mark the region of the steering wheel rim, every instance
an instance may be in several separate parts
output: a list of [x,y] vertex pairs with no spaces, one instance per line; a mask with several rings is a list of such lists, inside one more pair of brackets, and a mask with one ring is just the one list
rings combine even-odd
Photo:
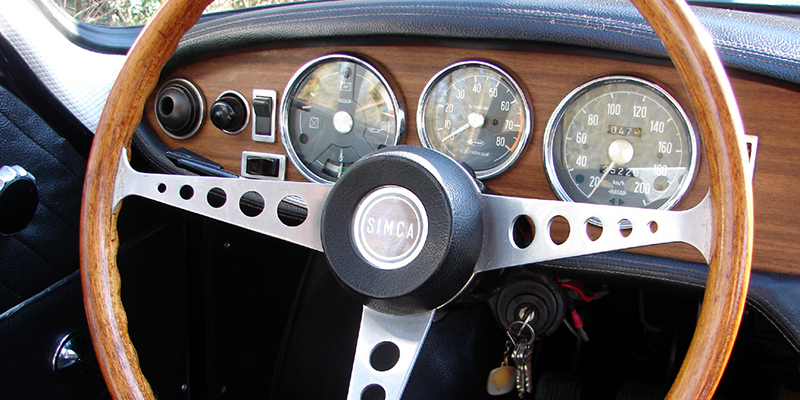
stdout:
[[[746,153],[742,142],[744,130],[727,76],[713,49],[713,43],[683,0],[632,0],[662,40],[686,85],[695,108],[704,141],[711,176],[712,212],[715,241],[702,308],[695,334],[681,369],[666,398],[671,399],[710,398],[720,380],[734,343],[747,293],[753,237],[752,233],[753,215],[752,191],[744,164]],[[128,146],[148,96],[156,86],[161,69],[177,47],[180,38],[198,19],[210,1],[170,0],[164,4],[136,41],[113,87],[99,124],[89,160],[82,204],[81,229],[81,272],[86,312],[94,346],[102,372],[114,399],[153,399],[153,391],[142,374],[135,350],[128,334],[127,319],[120,297],[120,278],[116,263],[118,243],[114,194],[116,172],[122,149]]]

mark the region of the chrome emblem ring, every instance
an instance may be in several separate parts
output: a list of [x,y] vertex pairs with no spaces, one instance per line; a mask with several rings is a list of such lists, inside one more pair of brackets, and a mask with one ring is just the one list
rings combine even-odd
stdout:
[[415,194],[406,188],[390,185],[375,189],[362,199],[357,206],[352,223],[353,240],[360,255],[367,263],[376,268],[384,270],[393,270],[406,266],[420,254],[428,235],[428,218],[423,204]]

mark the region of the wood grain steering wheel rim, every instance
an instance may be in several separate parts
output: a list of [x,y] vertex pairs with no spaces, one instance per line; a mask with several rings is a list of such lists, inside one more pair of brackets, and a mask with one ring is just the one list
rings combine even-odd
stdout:
[[[748,286],[753,237],[753,214],[752,191],[744,164],[746,154],[743,145],[744,130],[728,79],[714,50],[712,41],[683,0],[632,0],[664,43],[688,90],[697,114],[699,128],[703,133],[712,184],[714,230],[716,237],[702,309],[694,337],[678,376],[667,396],[668,399],[706,399],[711,397],[721,377],[733,346],[743,310]],[[120,278],[116,263],[118,244],[113,196],[116,171],[122,148],[129,145],[134,129],[140,121],[146,100],[156,85],[161,69],[176,48],[181,37],[197,21],[210,0],[172,0],[165,3],[135,43],[112,89],[98,127],[88,165],[82,204],[81,229],[81,272],[85,305],[92,338],[101,370],[114,399],[154,399],[154,393],[140,370],[137,354],[128,335],[127,318],[120,299]]]

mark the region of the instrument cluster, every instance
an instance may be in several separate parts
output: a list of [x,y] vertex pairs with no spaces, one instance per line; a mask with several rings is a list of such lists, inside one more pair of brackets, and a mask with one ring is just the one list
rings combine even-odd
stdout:
[[[697,138],[692,125],[680,104],[662,86],[637,76],[621,75],[602,76],[584,83],[565,95],[552,112],[543,133],[541,149],[529,149],[534,125],[531,98],[514,73],[497,64],[482,60],[469,60],[452,63],[432,75],[420,93],[415,116],[407,116],[404,98],[393,78],[378,64],[360,56],[334,53],[315,58],[301,66],[289,80],[278,105],[276,91],[254,90],[252,109],[235,92],[219,97],[211,108],[209,119],[224,132],[236,135],[252,119],[253,141],[273,142],[278,134],[287,158],[304,179],[320,183],[334,183],[360,158],[376,150],[403,143],[406,135],[417,134],[422,145],[445,154],[472,170],[478,179],[487,180],[508,172],[526,151],[542,151],[543,167],[553,191],[560,200],[650,208],[670,209],[681,199],[693,182],[698,162]],[[285,170],[283,156],[251,154],[242,159],[242,176],[283,179],[277,165]],[[175,82],[168,97],[156,99],[156,113],[160,115],[180,105],[179,92],[191,92],[183,82]],[[415,118],[416,132],[407,132],[407,118]],[[182,126],[182,121],[165,120],[167,125]]]

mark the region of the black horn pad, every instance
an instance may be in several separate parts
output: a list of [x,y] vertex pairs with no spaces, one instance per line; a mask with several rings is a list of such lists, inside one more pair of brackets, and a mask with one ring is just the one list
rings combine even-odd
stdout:
[[334,274],[343,285],[366,305],[381,312],[400,315],[418,313],[439,307],[454,297],[470,280],[479,255],[482,241],[481,192],[471,175],[453,160],[440,153],[417,146],[397,146],[374,153],[358,161],[337,181],[328,198],[323,212],[321,232],[323,249]]

